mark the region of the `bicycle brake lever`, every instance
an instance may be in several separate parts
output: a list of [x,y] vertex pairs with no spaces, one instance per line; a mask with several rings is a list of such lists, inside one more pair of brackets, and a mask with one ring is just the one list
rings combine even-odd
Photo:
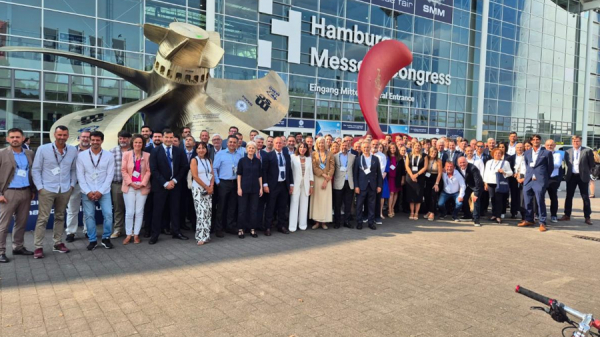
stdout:
[[543,311],[548,314],[550,314],[550,309],[546,307],[533,306],[529,308],[531,309],[529,310],[538,310]]

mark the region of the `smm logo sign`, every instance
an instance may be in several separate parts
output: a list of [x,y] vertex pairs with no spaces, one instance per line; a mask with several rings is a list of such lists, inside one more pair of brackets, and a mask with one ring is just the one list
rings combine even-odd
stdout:
[[415,15],[421,16],[448,23],[452,23],[453,10],[453,0],[417,0],[417,5],[415,8]]
[[[277,35],[288,37],[288,55],[287,60],[289,63],[300,64],[301,48],[300,44],[301,38],[301,12],[290,10],[288,21],[272,19],[271,26],[271,33]],[[271,68],[271,63],[272,45],[271,41],[263,40],[258,39],[258,66],[267,68]],[[272,14],[273,0],[259,0],[259,13]]]

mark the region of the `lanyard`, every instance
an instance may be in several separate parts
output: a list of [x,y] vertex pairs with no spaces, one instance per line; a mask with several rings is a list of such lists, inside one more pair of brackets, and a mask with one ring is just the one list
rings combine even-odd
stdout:
[[[364,170],[366,170],[366,167],[364,166],[365,165],[367,164],[365,157],[366,158],[363,154],[362,156],[361,161],[361,168]],[[364,164],[363,166],[363,161],[364,159]]]
[[[413,156],[411,159],[412,166],[418,166],[420,162],[421,156],[417,156]],[[419,158],[418,159],[416,165],[415,165],[414,160],[415,157]]]
[[[13,154],[17,156],[15,156],[15,162],[17,167],[17,170],[21,170],[22,169],[26,171],[29,169],[29,164],[26,156],[24,152],[19,153],[15,153],[13,150]],[[20,158],[20,154],[23,154],[24,158],[25,156],[25,161],[26,163],[25,168],[23,168],[21,167],[19,162],[16,158]]]
[[61,156],[61,160],[59,161],[57,153],[57,151],[54,144],[52,144],[53,152],[57,163],[60,168],[60,165],[64,159],[67,153],[68,147],[65,146],[64,150],[64,154],[62,155]]
[[498,161],[498,164],[494,166],[493,163],[489,166],[491,167],[493,172],[497,169],[496,168],[500,166],[503,162]]
[[91,161],[93,166],[94,166],[94,169],[97,169],[102,157],[104,151],[101,151],[97,162],[95,164],[92,157],[92,152],[91,150],[89,151],[90,161]]
[[[321,153],[318,153],[319,161],[321,164],[324,164],[324,160],[321,159]],[[326,153],[325,156],[325,160],[327,156],[327,155]]]
[[210,172],[210,165],[208,164],[204,164],[206,163],[204,162],[209,160],[205,159],[198,158],[204,169],[204,173],[208,180],[208,175]]

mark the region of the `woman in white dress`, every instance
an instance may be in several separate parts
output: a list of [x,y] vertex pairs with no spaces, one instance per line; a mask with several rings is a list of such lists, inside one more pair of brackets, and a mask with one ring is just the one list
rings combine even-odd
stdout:
[[301,230],[306,230],[307,226],[309,196],[313,194],[314,182],[312,162],[308,146],[306,143],[300,143],[296,150],[295,154],[291,155],[291,165],[295,187],[291,199],[289,222],[289,232],[295,232],[298,228]]

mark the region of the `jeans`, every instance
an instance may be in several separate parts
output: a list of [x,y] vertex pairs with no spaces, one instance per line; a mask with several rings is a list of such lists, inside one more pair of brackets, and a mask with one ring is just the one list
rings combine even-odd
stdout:
[[[82,193],[82,200],[84,215],[84,221],[87,229],[87,233],[89,238],[89,242],[97,242],[95,211],[95,201],[89,200],[86,194]],[[113,218],[112,213],[112,203],[110,194],[104,194],[98,202],[100,206],[103,217],[103,232],[102,239],[109,239],[112,231]]]
[[448,200],[454,199],[455,203],[455,205],[452,216],[453,218],[457,218],[458,217],[458,213],[460,209],[462,206],[462,201],[458,201],[459,193],[460,192],[449,194],[444,191],[442,191],[439,198],[438,204],[438,208],[439,208],[442,215],[443,216],[445,216],[446,210],[446,209],[445,205]]

